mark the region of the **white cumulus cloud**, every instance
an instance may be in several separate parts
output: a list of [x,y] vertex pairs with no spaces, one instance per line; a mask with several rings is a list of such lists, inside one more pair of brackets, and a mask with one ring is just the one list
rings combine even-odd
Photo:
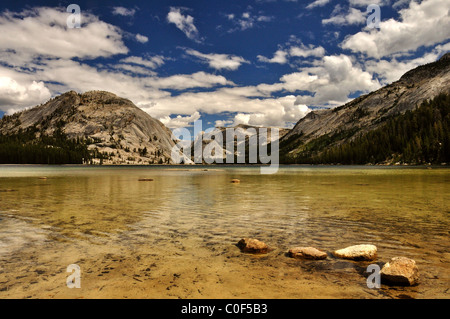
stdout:
[[268,58],[261,55],[258,55],[257,58],[260,62],[271,63],[286,64],[288,61],[288,57],[287,59],[288,53],[288,52],[281,50],[277,50],[272,58]]
[[28,106],[38,102],[41,103],[47,101],[51,96],[50,92],[43,82],[32,81],[31,83],[19,83],[15,80],[9,77],[4,76],[0,76],[0,110],[5,111],[10,114],[17,110],[17,108]]
[[113,25],[103,22],[93,15],[85,12],[82,18],[82,28],[67,29],[67,19],[70,14],[65,12],[64,8],[54,8],[40,7],[26,10],[19,13],[13,13],[5,10],[0,16],[0,25],[1,43],[0,54],[14,49],[17,63],[26,61],[33,57],[46,56],[64,58],[78,58],[85,59],[99,57],[109,57],[113,55],[128,53],[128,49],[123,43],[121,30]]
[[315,1],[309,4],[306,8],[308,9],[312,9],[317,7],[321,7],[324,6],[330,2],[332,0],[315,0]]
[[261,62],[270,63],[285,64],[289,62],[289,58],[296,57],[308,58],[309,57],[323,57],[325,54],[325,49],[321,46],[317,46],[311,45],[307,46],[300,42],[295,44],[290,43],[286,48],[281,48],[277,50],[272,58],[268,58],[258,54],[257,59]]
[[136,40],[141,43],[144,43],[148,42],[149,38],[148,40],[148,37],[145,36],[140,34],[136,34]]
[[380,22],[380,30],[365,30],[353,35],[347,37],[342,44],[342,48],[350,50],[356,53],[363,53],[369,57],[380,58],[396,54],[405,54],[424,46],[425,47],[440,43],[450,38],[450,2],[447,0],[425,0],[420,3],[412,0],[409,7],[399,10],[400,20],[391,19]]
[[173,118],[169,116],[168,115],[160,118],[159,119],[163,124],[169,128],[174,129],[174,128],[191,127],[193,123],[201,118],[201,114],[197,111],[192,114],[187,116],[177,115],[177,116]]
[[136,9],[130,9],[123,7],[117,6],[119,7],[114,7],[112,12],[114,15],[129,16],[134,16],[135,12],[136,14]]
[[171,7],[169,12],[167,16],[167,21],[174,24],[180,30],[185,34],[188,38],[197,42],[201,42],[198,30],[194,23],[194,18],[189,15],[183,15],[180,8]]
[[359,9],[349,7],[347,11],[341,5],[337,5],[334,10],[331,17],[327,19],[323,19],[322,22],[324,24],[347,25],[351,25],[362,24],[366,22],[366,18],[365,17],[366,13],[359,10]]
[[196,57],[208,64],[212,68],[219,70],[225,69],[228,70],[236,70],[244,63],[250,63],[243,58],[239,56],[232,55],[226,54],[214,54],[216,53],[205,54],[195,50],[191,49],[187,49],[185,52],[188,54]]

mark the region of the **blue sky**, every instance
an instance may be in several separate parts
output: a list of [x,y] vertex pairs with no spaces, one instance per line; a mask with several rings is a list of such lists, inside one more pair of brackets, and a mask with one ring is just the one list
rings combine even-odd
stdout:
[[[302,117],[315,108],[334,107],[398,79],[405,72],[419,65],[434,61],[450,49],[449,1],[439,0],[412,1],[408,0],[301,0],[153,1],[72,1],[1,2],[0,7],[0,116],[42,103],[52,97],[70,90],[81,92],[92,90],[106,90],[131,100],[139,107],[171,128],[190,126],[194,120],[202,119],[205,124],[218,126],[243,124],[291,127]],[[68,28],[67,19],[72,15],[65,10],[72,2],[80,7],[81,28]],[[369,28],[367,22],[369,4],[379,5],[381,17],[379,28]]]

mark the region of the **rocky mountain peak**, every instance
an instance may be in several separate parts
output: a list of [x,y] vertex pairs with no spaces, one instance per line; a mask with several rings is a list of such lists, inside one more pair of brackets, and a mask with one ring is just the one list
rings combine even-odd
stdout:
[[439,74],[444,74],[449,71],[450,65],[450,53],[448,53],[443,55],[440,59],[435,62],[429,63],[418,67],[405,73],[401,78],[400,81],[405,81],[413,83],[414,82],[418,82],[428,78],[431,78],[439,76]]
[[172,140],[171,131],[161,123],[134,105],[130,100],[120,97],[113,93],[104,91],[91,91],[81,94],[74,91],[69,91],[54,98],[46,103],[27,110],[14,115],[15,121],[0,121],[0,133],[6,134],[10,132],[32,128],[41,134],[52,135],[58,128],[71,139],[81,138],[90,140],[89,150],[104,154],[108,158],[102,162],[108,164],[148,164],[171,163],[171,151],[174,144]]
[[127,104],[134,105],[130,100],[123,98],[120,97],[113,93],[105,91],[88,91],[88,92],[81,94],[80,97],[83,103],[95,103],[105,105],[123,105]]
[[374,130],[390,118],[409,110],[413,110],[424,101],[431,99],[441,94],[450,94],[450,53],[447,53],[435,62],[420,66],[404,74],[401,79],[376,91],[362,96],[342,106],[333,109],[315,110],[300,120],[292,130],[281,141],[284,145],[284,151],[294,154],[302,151],[302,146],[319,139],[330,140],[333,145],[338,145],[368,131]]
[[441,62],[443,60],[449,60],[450,58],[450,52],[445,54],[440,58]]

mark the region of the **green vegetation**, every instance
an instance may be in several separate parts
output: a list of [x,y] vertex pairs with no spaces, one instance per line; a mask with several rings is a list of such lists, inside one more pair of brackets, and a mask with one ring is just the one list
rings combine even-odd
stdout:
[[[450,162],[450,95],[439,95],[433,100],[424,102],[421,106],[414,110],[403,114],[390,117],[385,124],[372,131],[360,135],[353,139],[346,138],[342,144],[332,146],[334,142],[345,136],[323,136],[301,147],[301,151],[295,156],[285,156],[281,159],[281,163],[336,164],[362,164],[399,163],[417,164]],[[341,134],[349,133],[348,137],[352,136],[351,132],[342,132]]]
[[139,148],[138,151],[138,152],[140,156],[146,156],[148,153],[147,149],[145,146],[144,149]]
[[34,126],[24,130],[20,129],[17,133],[2,135],[0,133],[0,164],[82,164],[84,160],[86,162],[92,159],[92,154],[88,151],[87,146],[90,141],[78,138],[74,139],[70,139],[62,132],[61,128],[57,128],[52,136],[45,135]]
[[282,155],[286,154],[291,150],[299,148],[302,143],[300,138],[304,136],[304,132],[300,132],[300,134],[296,135],[291,135],[289,138],[281,140],[279,146],[280,151],[280,155]]

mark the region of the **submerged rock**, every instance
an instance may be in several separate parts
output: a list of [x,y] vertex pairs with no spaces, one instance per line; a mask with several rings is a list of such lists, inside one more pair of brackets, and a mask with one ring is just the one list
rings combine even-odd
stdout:
[[153,181],[153,179],[149,178],[141,178],[137,181]]
[[337,250],[333,252],[334,255],[339,258],[355,260],[362,261],[371,261],[375,259],[376,259],[377,251],[377,247],[373,245],[354,245],[356,246],[351,246],[343,249]]
[[269,248],[268,247],[265,243],[256,239],[250,238],[242,238],[237,244],[237,246],[242,250],[240,251],[251,253],[267,253]]
[[240,183],[240,180],[238,179],[233,179],[232,178],[231,183]]
[[385,264],[381,270],[380,273],[382,281],[391,284],[405,285],[409,286],[417,284],[419,279],[419,273],[418,268],[415,261],[406,257],[393,257],[391,261]]
[[295,258],[306,259],[320,260],[328,258],[327,257],[327,253],[313,247],[296,247],[291,249],[290,249],[288,253],[289,257]]

